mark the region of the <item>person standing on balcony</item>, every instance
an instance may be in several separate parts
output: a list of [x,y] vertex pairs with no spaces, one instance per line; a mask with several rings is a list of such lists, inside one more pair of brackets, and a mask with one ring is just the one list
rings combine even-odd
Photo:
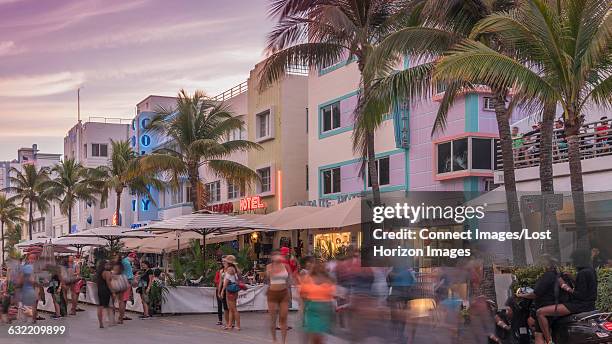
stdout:
[[568,145],[565,135],[564,123],[562,119],[558,119],[555,123],[554,132],[554,137],[556,142],[556,146],[559,157],[556,159],[564,157],[567,151]]
[[513,127],[512,128],[512,136],[513,144],[512,142],[515,163],[516,162],[517,162],[521,159],[522,159],[524,155],[522,151],[523,151],[523,148],[525,140],[524,141],[523,135],[519,132],[519,128],[515,126]]
[[610,137],[610,129],[609,122],[607,116],[600,117],[600,122],[595,129],[596,141],[598,149],[598,153],[605,152],[609,151]]

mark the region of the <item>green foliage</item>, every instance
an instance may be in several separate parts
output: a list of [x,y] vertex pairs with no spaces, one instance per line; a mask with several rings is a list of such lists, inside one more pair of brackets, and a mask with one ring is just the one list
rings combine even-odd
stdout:
[[159,280],[155,280],[151,286],[149,293],[149,300],[148,304],[154,313],[160,313],[162,304],[167,301],[167,295],[169,291],[167,287]]
[[598,270],[598,297],[597,301],[596,306],[598,310],[608,312],[612,312],[612,268],[602,268]]
[[[533,288],[538,278],[545,272],[545,267],[538,265],[517,268],[512,272],[516,277],[516,281],[512,285],[512,290],[515,290],[520,287],[529,287]],[[571,275],[575,275],[575,268],[568,266],[563,266],[559,268],[563,272]]]
[[196,280],[203,276],[201,284],[209,286],[213,284],[214,277],[218,266],[215,260],[208,257],[204,262],[202,246],[198,240],[192,240],[191,247],[180,255],[172,258],[171,263],[174,273],[174,277],[168,279],[170,286],[187,285],[188,280]]

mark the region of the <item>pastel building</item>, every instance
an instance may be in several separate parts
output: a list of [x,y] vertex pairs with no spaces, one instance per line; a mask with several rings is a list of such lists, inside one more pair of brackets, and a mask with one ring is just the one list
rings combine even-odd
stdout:
[[[37,143],[32,146],[18,149],[17,155],[17,159],[10,161],[4,161],[0,162],[0,190],[11,186],[10,175],[11,177],[11,169],[15,168],[20,171],[24,165],[29,164],[33,165],[38,169],[43,168],[50,168],[61,160],[61,154],[49,153],[43,153],[39,151]],[[33,224],[32,228],[33,238],[44,237],[53,237],[52,212],[41,213],[36,207],[33,213]],[[23,226],[22,239],[29,239],[29,235],[28,230],[29,226],[27,222]],[[8,196],[12,196],[10,193]]]
[[[68,132],[64,139],[64,159],[74,159],[79,162],[85,167],[92,168],[108,165],[112,154],[112,146],[111,141],[127,140],[129,136],[129,120],[114,118],[90,117],[86,122],[79,121]],[[73,212],[72,228],[68,228],[67,216],[61,215],[57,206],[53,207],[55,236],[63,235],[88,229],[112,224],[117,197],[111,189],[106,202],[95,204],[83,201],[79,201]],[[133,223],[133,217],[130,205],[131,197],[130,192],[127,188],[121,195],[121,202],[120,217],[122,225],[129,225]]]

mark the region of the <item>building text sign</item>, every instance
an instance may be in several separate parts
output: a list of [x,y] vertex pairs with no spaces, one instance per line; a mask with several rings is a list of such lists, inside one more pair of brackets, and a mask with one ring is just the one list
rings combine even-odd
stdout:
[[260,196],[249,196],[251,197],[247,197],[240,199],[240,211],[249,211],[259,209],[263,209],[267,207],[266,203],[262,200]]

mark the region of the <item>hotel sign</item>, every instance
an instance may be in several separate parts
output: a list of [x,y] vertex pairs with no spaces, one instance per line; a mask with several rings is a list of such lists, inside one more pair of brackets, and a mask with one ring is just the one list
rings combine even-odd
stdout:
[[206,206],[205,209],[211,211],[218,213],[225,213],[223,214],[233,213],[234,209],[233,203],[231,202],[227,202],[225,203],[210,205]]
[[262,200],[260,196],[249,196],[251,197],[247,197],[240,199],[239,204],[240,202],[240,211],[250,211],[254,210],[267,208],[267,204]]

